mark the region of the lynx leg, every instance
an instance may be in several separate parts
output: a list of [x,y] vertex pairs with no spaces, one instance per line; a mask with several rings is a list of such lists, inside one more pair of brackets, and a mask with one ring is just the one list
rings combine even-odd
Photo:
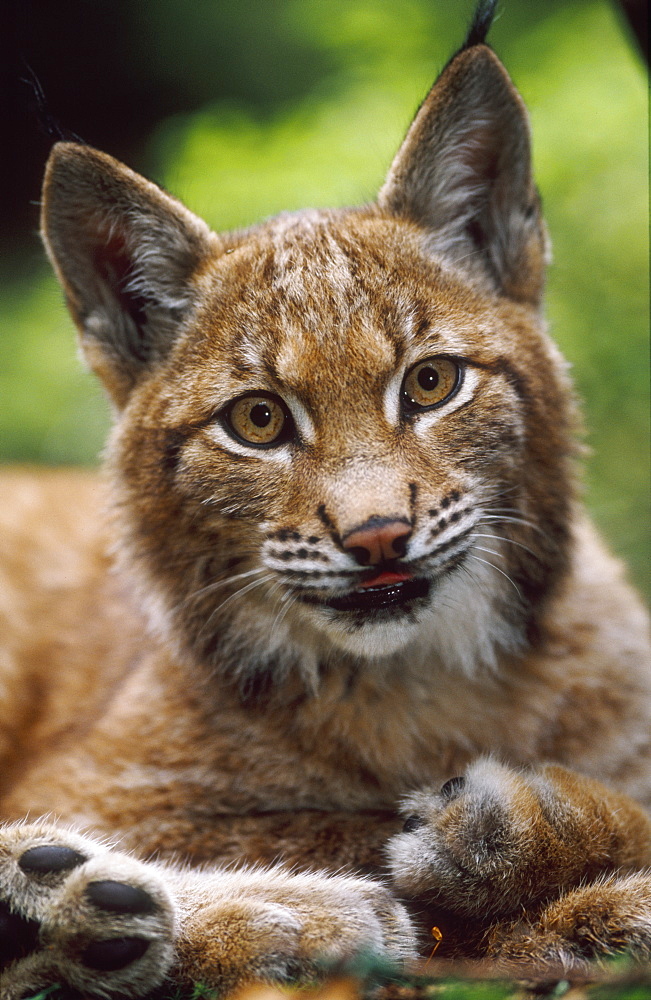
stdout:
[[0,994],[3,1000],[18,1000],[26,993],[60,981],[89,996],[130,998],[146,994],[162,982],[167,974],[227,990],[242,982],[299,979],[313,975],[320,962],[339,961],[362,951],[372,951],[399,960],[416,955],[415,935],[408,914],[383,885],[364,878],[289,873],[283,869],[190,871],[166,865],[143,863],[72,832],[45,822],[0,827]]
[[177,943],[179,970],[182,977],[226,990],[248,981],[282,981],[312,977],[322,963],[338,962],[363,951],[377,953],[399,961],[416,956],[416,937],[406,910],[393,898],[387,888],[368,879],[343,876],[329,876],[317,873],[291,874],[279,868],[262,871],[250,870],[187,873],[179,878],[174,889],[181,908],[181,929]]
[[412,795],[404,804],[408,816],[403,833],[393,838],[389,845],[390,862],[395,884],[401,892],[470,917],[499,918],[558,896],[565,891],[615,871],[636,871],[651,863],[651,818],[630,799],[558,766],[549,765],[520,771],[506,767],[490,759],[480,759],[471,765],[464,776],[449,780],[439,791],[427,790]]
[[571,891],[544,907],[538,918],[532,921],[519,921],[497,927],[489,936],[488,953],[501,968],[513,975],[543,963],[565,972],[575,971],[601,957],[625,952],[638,961],[649,961],[651,957],[651,873],[643,872],[622,877],[612,876],[601,879],[591,885]]

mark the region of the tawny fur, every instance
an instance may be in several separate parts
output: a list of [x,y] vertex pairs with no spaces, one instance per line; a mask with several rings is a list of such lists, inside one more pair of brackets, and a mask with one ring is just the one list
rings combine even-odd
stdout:
[[[227,988],[247,979],[312,974],[319,957],[340,958],[363,946],[401,959],[415,953],[417,925],[382,884],[353,876],[384,872],[383,844],[400,830],[399,799],[418,820],[388,850],[394,885],[446,929],[448,954],[488,954],[508,966],[535,959],[564,967],[629,945],[642,958],[651,950],[651,727],[651,678],[646,614],[582,512],[575,485],[575,408],[564,362],[546,333],[539,311],[547,244],[531,174],[526,113],[501,64],[485,45],[473,45],[452,60],[418,114],[375,206],[279,217],[251,231],[216,236],[179,203],[101,152],[64,143],[53,151],[44,188],[43,236],[77,322],[86,359],[105,384],[116,414],[104,475],[8,469],[0,481],[0,815],[0,899],[28,944],[4,961],[3,998],[62,978],[97,995],[138,995],[174,962],[176,973]],[[360,591],[373,575],[346,539],[377,539],[381,522],[403,527],[406,549],[383,567],[436,579],[430,596],[382,618],[341,613],[323,601]],[[155,916],[91,914],[87,940],[153,942],[118,971],[89,972],[78,934],[88,887],[101,879],[142,887]],[[296,431],[267,449],[253,447],[227,429],[230,402],[253,392],[279,399]],[[458,359],[460,386],[436,407],[404,411],[404,378],[417,363],[432,356]],[[20,861],[34,845],[58,845],[73,868],[54,875],[24,872]],[[157,862],[148,866],[69,832],[70,825]],[[230,862],[290,866],[339,874],[296,875],[287,868],[219,870]],[[449,778],[466,774],[451,794],[438,791]],[[36,828],[20,825],[25,816],[50,818]],[[40,926],[42,950],[25,920]]]

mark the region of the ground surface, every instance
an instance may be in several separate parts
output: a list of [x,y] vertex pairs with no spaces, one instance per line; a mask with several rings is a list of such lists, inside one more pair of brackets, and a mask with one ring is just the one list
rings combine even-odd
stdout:
[[[335,974],[320,986],[296,988],[254,986],[241,991],[234,1000],[616,1000],[651,1000],[651,965],[634,965],[623,959],[616,960],[603,968],[595,968],[588,976],[578,975],[571,978],[533,978],[527,981],[510,981],[496,978],[480,967],[451,969],[448,964],[422,963],[408,975],[397,974],[392,969],[366,963],[340,974]],[[151,1000],[217,1000],[218,994],[199,985],[185,990],[171,986],[151,996]],[[92,1000],[54,986],[24,1000]]]

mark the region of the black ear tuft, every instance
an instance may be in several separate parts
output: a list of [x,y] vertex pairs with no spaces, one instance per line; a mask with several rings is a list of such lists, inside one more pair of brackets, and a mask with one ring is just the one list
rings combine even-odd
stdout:
[[483,42],[495,11],[496,0],[480,0],[464,46],[448,63],[418,111],[377,198],[380,208],[419,225],[427,239],[427,252],[443,257],[488,287],[515,300],[538,306],[542,292],[547,251],[546,234],[532,175],[528,117],[522,100],[494,51]]
[[494,17],[497,5],[497,0],[479,0],[474,12],[472,21],[470,25],[465,39],[460,51],[463,51],[476,45],[485,43],[486,37],[491,27]]
[[63,141],[74,142],[81,145],[85,145],[84,140],[69,130],[62,127],[52,114],[50,110],[40,81],[31,66],[23,60],[25,76],[21,78],[21,82],[29,89],[36,119],[42,134],[46,135],[53,142]]

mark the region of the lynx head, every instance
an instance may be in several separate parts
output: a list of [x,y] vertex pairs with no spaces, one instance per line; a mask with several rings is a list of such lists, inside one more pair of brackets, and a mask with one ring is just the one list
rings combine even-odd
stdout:
[[49,161],[44,190],[43,229],[46,245],[67,297],[87,360],[103,381],[117,414],[107,458],[114,489],[119,558],[139,582],[155,623],[186,657],[243,678],[297,669],[309,678],[332,662],[365,662],[370,670],[417,662],[468,670],[498,664],[500,656],[537,640],[542,609],[567,568],[573,417],[564,364],[546,336],[539,313],[547,241],[531,174],[528,122],[522,102],[498,58],[483,42],[492,3],[481,8],[465,45],[446,67],[420,108],[375,203],[361,208],[282,215],[251,230],[218,236],[172,197],[104,154],[76,144],[58,144]]

